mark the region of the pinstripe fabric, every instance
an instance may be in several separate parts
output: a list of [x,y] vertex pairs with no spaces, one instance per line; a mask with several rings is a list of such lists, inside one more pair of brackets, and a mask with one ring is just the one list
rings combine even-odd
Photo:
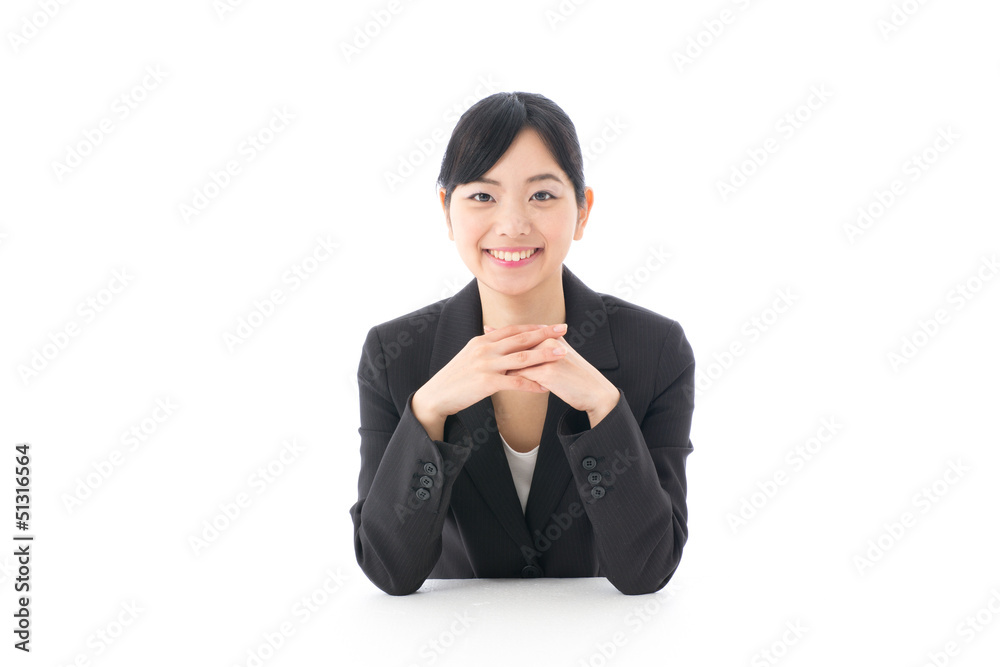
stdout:
[[[605,577],[625,595],[660,591],[676,570],[687,538],[686,459],[693,449],[689,438],[694,404],[694,355],[679,323],[619,298],[591,290],[563,264],[562,272],[568,329],[563,339],[621,390],[617,406],[592,429],[587,415],[550,393],[527,509],[522,512],[495,420],[490,396],[445,419],[443,440],[432,441],[411,411],[412,395],[474,337],[482,334],[482,311],[476,278],[451,297],[371,328],[364,343],[359,368],[361,459],[357,502],[351,507],[357,562],[371,581],[386,593],[401,595],[416,591],[427,578],[556,577]],[[596,485],[606,490],[600,498],[592,491]],[[595,471],[601,480],[587,479]]]

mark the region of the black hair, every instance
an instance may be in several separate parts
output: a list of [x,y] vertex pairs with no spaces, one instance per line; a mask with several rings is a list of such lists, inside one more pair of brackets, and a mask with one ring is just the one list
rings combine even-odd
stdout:
[[452,193],[456,187],[479,179],[503,156],[520,131],[526,127],[536,130],[556,161],[569,178],[573,186],[579,208],[586,206],[582,153],[575,127],[566,113],[551,100],[540,94],[521,92],[499,92],[482,99],[473,105],[462,115],[452,133],[443,158],[437,186],[445,188],[445,208],[449,207]]

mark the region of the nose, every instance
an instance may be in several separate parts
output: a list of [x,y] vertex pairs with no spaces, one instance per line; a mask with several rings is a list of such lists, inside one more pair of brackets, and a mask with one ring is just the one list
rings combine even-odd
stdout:
[[510,197],[495,209],[496,213],[494,224],[494,230],[497,234],[512,237],[527,235],[531,230],[531,219],[527,203],[519,202]]

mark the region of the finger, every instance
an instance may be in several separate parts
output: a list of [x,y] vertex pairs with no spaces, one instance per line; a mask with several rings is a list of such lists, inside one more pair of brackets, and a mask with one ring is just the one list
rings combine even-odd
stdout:
[[[508,327],[496,329],[488,335],[493,342],[502,343],[498,350],[500,354],[508,354],[517,350],[531,348],[550,338],[558,338],[566,334],[566,324],[556,324],[554,325],[527,325],[535,328],[525,330]],[[504,334],[506,329],[510,329],[510,333]],[[512,325],[513,327],[526,325]]]
[[541,393],[549,391],[537,382],[528,378],[515,373],[503,376],[506,378],[512,378],[503,383],[503,389]]
[[526,348],[527,351],[544,351],[550,356],[563,356],[568,353],[570,346],[562,338],[554,337],[547,337],[531,348]]
[[484,326],[485,333],[499,332],[491,339],[498,340],[520,332],[533,331],[548,325],[539,324],[521,324],[519,325],[509,325],[505,327],[497,328],[488,326]]
[[538,367],[551,362],[556,362],[565,357],[565,347],[544,346],[536,348],[521,350],[516,350],[499,358],[495,367],[496,372],[513,375],[521,370]]

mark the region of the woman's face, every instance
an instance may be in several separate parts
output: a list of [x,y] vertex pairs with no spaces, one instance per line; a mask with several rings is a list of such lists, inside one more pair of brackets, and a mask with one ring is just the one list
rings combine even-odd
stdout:
[[[478,279],[494,290],[511,295],[522,293],[555,276],[561,281],[561,267],[571,242],[581,239],[593,200],[592,189],[586,188],[586,207],[578,207],[572,184],[534,129],[526,128],[519,133],[506,152],[480,180],[457,186],[445,211],[450,239],[455,241],[461,258]],[[507,261],[495,259],[487,251],[497,249],[535,252],[524,259]],[[442,187],[439,192],[443,208],[445,191]]]

